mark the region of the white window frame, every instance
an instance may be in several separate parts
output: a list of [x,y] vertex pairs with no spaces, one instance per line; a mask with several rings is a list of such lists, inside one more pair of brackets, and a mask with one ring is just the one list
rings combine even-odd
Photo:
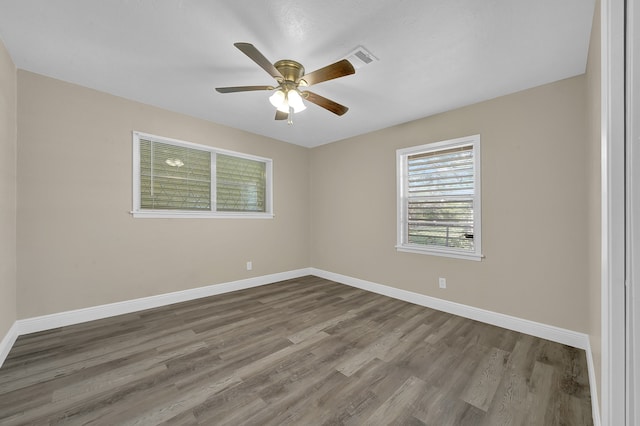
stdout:
[[[483,258],[482,252],[481,211],[481,167],[480,134],[437,142],[396,150],[397,190],[397,251],[431,255],[479,261]],[[417,154],[450,149],[464,146],[471,146],[473,150],[474,166],[474,190],[473,201],[474,207],[473,211],[474,229],[474,251],[429,245],[416,244],[408,242],[408,209],[407,194],[408,179],[407,160],[409,156]]]
[[[133,208],[131,212],[134,218],[240,218],[269,219],[274,217],[273,210],[273,168],[271,159],[193,143],[136,131],[133,132]],[[222,154],[247,159],[264,162],[266,167],[266,179],[265,212],[215,212],[216,196],[216,183],[215,179],[216,173],[216,155],[211,156],[212,165],[211,170],[211,211],[200,211],[152,209],[142,209],[140,195],[140,139],[211,152],[213,154]]]

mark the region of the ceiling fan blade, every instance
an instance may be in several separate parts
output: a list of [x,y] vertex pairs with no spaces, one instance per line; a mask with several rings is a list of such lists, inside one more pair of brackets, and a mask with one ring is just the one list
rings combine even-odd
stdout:
[[238,42],[233,45],[240,50],[268,73],[274,78],[280,81],[285,79],[280,72],[274,66],[257,48],[251,44],[242,42]]
[[283,112],[279,110],[276,110],[275,120],[284,120],[288,119],[288,113]]
[[302,92],[302,94],[305,99],[337,115],[342,116],[348,111],[348,107],[342,105],[335,102],[331,100],[309,91]]
[[342,60],[302,76],[298,81],[303,85],[310,86],[315,84],[349,75],[354,74],[355,70],[352,64],[348,60],[344,59]]
[[227,87],[215,88],[217,89],[214,89],[220,93],[227,93],[240,92],[251,91],[272,90],[275,88],[271,86],[239,86],[237,87]]

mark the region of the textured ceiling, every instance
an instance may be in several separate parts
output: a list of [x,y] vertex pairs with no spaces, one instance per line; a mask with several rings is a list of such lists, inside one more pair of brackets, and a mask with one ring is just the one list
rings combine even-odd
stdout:
[[[0,35],[18,68],[303,146],[316,146],[584,73],[595,0],[379,0],[239,1],[184,0],[176,1],[140,0],[0,0]],[[361,44],[380,60],[357,70],[356,74],[316,85],[313,91],[351,108],[342,118],[312,104],[294,116],[294,125],[274,120],[274,109],[268,101],[269,92],[215,93],[215,86],[272,85],[274,80],[232,44],[239,41],[253,43],[272,63],[280,59],[296,59],[310,72],[340,59]]]

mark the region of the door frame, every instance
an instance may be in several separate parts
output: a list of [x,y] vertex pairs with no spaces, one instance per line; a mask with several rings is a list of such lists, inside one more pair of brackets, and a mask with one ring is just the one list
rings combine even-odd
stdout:
[[625,425],[627,416],[626,367],[626,327],[625,310],[626,238],[625,173],[625,0],[601,0],[601,97],[601,136],[601,252],[602,256],[601,287],[601,415],[602,425]]
[[627,379],[626,386],[627,424],[632,425],[640,423],[640,281],[640,93],[640,79],[636,78],[640,72],[640,0],[627,0],[626,67],[626,189],[626,224],[627,228],[626,255],[627,266],[626,271],[627,282],[626,293],[626,357]]

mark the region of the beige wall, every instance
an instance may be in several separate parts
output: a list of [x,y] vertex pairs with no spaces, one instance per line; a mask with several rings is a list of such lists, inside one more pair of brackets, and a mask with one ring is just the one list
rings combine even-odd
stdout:
[[[302,268],[309,266],[309,241],[308,150],[300,147],[170,112],[20,70],[18,74],[18,271],[18,319],[31,317]],[[274,219],[133,219],[129,212],[132,208],[132,130],[140,131],[270,158],[274,166]],[[245,263],[253,260],[253,271],[246,271]]]
[[16,111],[17,87],[16,69],[3,43],[0,40],[0,341],[16,320],[16,154],[17,134]]
[[[312,266],[322,269],[581,332],[592,332],[590,274],[585,262],[595,243],[588,231],[592,219],[585,214],[595,189],[585,183],[591,172],[587,147],[587,77],[580,76],[309,150],[105,94],[24,71],[18,71],[18,267],[17,317],[25,318]],[[275,220],[132,219],[131,214],[131,130],[146,132],[272,158],[275,172]],[[478,262],[395,252],[396,208],[395,149],[478,133],[482,136],[483,249],[486,259]],[[437,289],[437,277],[447,277],[448,289]],[[245,271],[245,261],[253,260],[254,271]]]
[[[581,332],[589,330],[587,248],[589,240],[586,210],[588,205],[585,88],[585,76],[569,79],[313,149],[311,157],[311,262],[314,267],[415,292]],[[395,149],[474,134],[481,134],[482,168],[482,227],[484,260],[480,262],[396,252],[396,178]],[[448,287],[445,291],[438,288],[438,277],[446,277]]]
[[589,250],[588,257],[589,311],[590,315],[588,331],[593,354],[598,394],[600,394],[601,350],[601,158],[600,154],[601,144],[601,46],[600,1],[596,1],[595,10],[590,42],[586,74],[587,91],[588,151],[588,177],[587,181],[589,198],[588,213],[589,240],[588,244]]

